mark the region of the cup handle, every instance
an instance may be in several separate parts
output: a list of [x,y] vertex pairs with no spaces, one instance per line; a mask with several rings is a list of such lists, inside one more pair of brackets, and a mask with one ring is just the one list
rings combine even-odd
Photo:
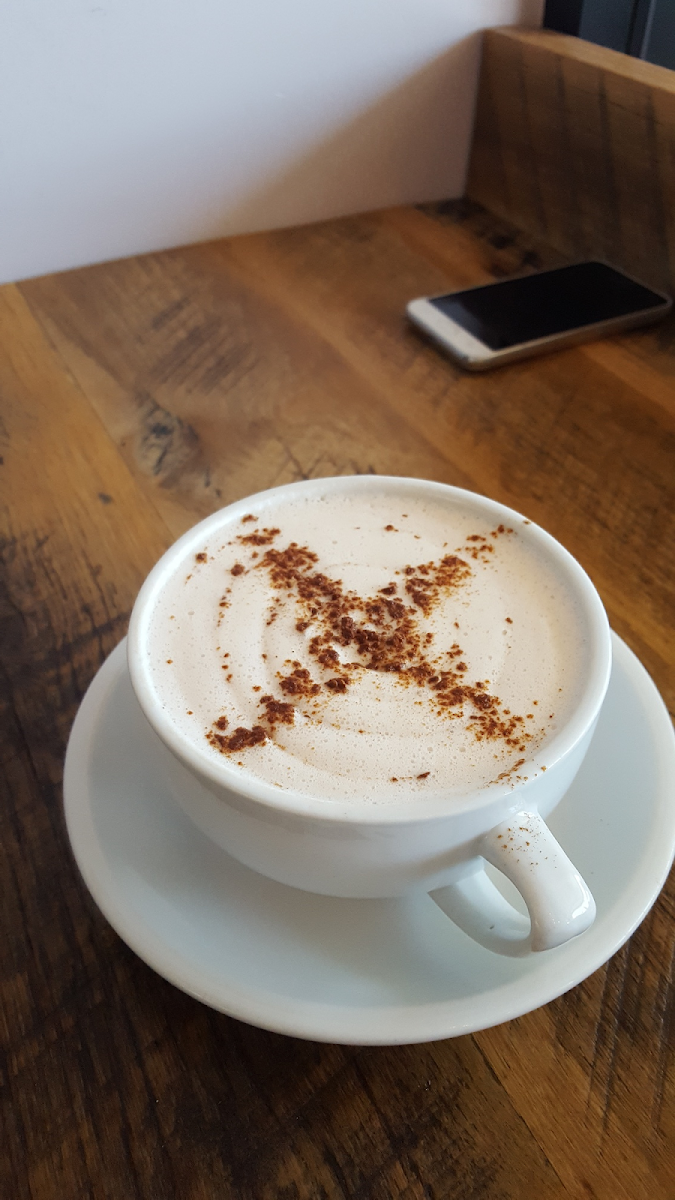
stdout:
[[520,811],[485,834],[479,845],[478,854],[503,873],[518,889],[528,909],[529,919],[517,911],[501,894],[482,868],[465,878],[430,893],[435,902],[463,931],[488,949],[510,956],[520,956],[556,947],[585,931],[593,922],[596,912],[595,901],[585,882],[537,812]]

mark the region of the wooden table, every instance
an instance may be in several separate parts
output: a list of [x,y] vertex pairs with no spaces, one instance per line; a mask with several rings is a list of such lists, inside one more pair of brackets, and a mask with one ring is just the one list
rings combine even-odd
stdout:
[[642,659],[671,706],[674,699],[673,589],[675,317],[661,327],[476,376],[462,374],[407,328],[402,312],[408,298],[558,261],[557,256],[471,203],[409,208],[150,255],[5,287],[0,292],[3,691],[2,836],[4,1085],[6,1104],[2,1194],[8,1200],[332,1200],[336,1198],[670,1200],[675,1196],[674,901],[672,881],[633,938],[607,965],[566,996],[527,1016],[473,1036],[413,1047],[363,1048],[302,1042],[252,1028],[203,1007],[154,974],[118,939],[89,898],[69,853],[61,807],[62,760],[69,729],[87,684],[123,634],[137,589],[150,566],[178,534],[212,510],[252,491],[300,478],[360,472],[416,475],[483,491],[541,522],[581,560],[600,590],[615,628]]

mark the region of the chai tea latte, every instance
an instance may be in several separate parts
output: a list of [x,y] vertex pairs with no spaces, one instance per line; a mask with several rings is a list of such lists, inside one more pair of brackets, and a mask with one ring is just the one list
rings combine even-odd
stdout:
[[338,491],[260,501],[233,517],[227,509],[217,531],[187,553],[163,587],[154,606],[147,647],[155,692],[170,721],[190,740],[237,771],[281,788],[323,799],[369,805],[420,793],[456,793],[506,782],[514,785],[546,768],[546,743],[579,703],[586,626],[553,557],[532,536],[522,518],[496,526],[470,498],[415,494],[388,481],[381,491]]

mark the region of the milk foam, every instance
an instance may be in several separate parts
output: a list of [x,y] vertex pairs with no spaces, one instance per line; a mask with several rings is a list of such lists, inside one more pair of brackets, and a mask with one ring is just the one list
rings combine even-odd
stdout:
[[[149,630],[148,652],[154,687],[160,702],[182,734],[220,760],[223,744],[238,729],[266,729],[263,743],[224,752],[228,766],[273,785],[328,800],[378,804],[411,793],[460,793],[498,781],[515,782],[546,767],[546,743],[574,709],[581,688],[580,667],[584,657],[584,624],[554,561],[534,545],[523,520],[499,534],[484,515],[462,501],[389,493],[315,495],[250,510],[255,520],[230,519],[202,545],[193,545],[160,593]],[[319,555],[311,570],[340,583],[342,591],[373,599],[392,586],[422,635],[426,655],[434,670],[466,668],[461,678],[498,701],[500,719],[519,718],[514,737],[476,737],[476,706],[465,702],[439,711],[432,684],[409,684],[394,672],[364,668],[354,645],[337,645],[338,667],[321,667],[310,648],[318,629],[311,619],[306,629],[294,590],[273,589],[264,561],[269,548],[282,552],[293,542]],[[442,591],[426,614],[406,592],[406,568],[438,563],[446,556],[457,558],[470,569],[458,584]],[[316,686],[314,696],[291,696],[280,684],[299,663]],[[291,722],[265,726],[264,695],[292,706]],[[328,682],[337,672],[349,680],[344,692],[331,690]],[[266,530],[279,530],[260,545],[240,540]],[[206,740],[217,729],[225,730],[218,744]]]

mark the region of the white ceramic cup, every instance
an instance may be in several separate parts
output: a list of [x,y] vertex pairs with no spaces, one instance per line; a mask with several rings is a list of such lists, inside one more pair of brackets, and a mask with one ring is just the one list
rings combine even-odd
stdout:
[[[491,949],[514,956],[552,948],[583,932],[593,921],[596,907],[588,887],[544,822],[547,816],[566,793],[587,751],[606,692],[611,668],[610,630],[604,608],[590,579],[566,550],[540,527],[528,523],[523,535],[553,561],[575,599],[585,623],[585,645],[579,650],[583,681],[578,704],[567,721],[546,743],[547,770],[519,783],[490,784],[460,796],[398,799],[381,807],[344,805],[281,789],[247,775],[176,727],[156,695],[150,670],[148,633],[158,595],[167,579],[226,522],[236,521],[253,509],[272,521],[277,503],[297,496],[347,491],[355,495],[394,488],[397,498],[414,495],[461,500],[491,524],[523,524],[521,515],[485,497],[429,481],[375,476],[357,476],[299,482],[249,497],[197,524],[171,547],[146,579],[133,610],[128,637],[128,661],[133,687],[146,718],[168,749],[166,782],[177,802],[202,831],[244,864],[277,881],[311,892],[351,898],[391,897],[417,890],[428,891],[439,906],[469,935]],[[514,884],[528,908],[529,920],[505,899],[484,870],[489,862]]]

